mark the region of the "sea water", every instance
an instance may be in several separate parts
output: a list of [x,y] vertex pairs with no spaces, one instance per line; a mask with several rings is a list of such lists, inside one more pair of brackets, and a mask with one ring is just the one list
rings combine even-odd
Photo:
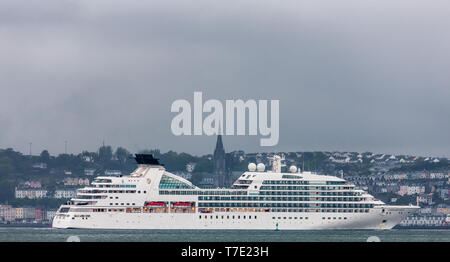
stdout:
[[74,239],[84,242],[365,242],[369,239],[376,239],[382,242],[450,242],[450,230],[424,229],[363,230],[325,230],[279,231],[265,230],[261,231],[257,230],[104,230],[96,229],[92,230],[72,229],[38,228],[0,228],[0,242],[66,242]]

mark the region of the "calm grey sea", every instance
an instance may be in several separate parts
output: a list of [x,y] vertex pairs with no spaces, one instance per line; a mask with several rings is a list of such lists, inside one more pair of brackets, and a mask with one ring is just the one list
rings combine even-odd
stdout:
[[217,230],[81,230],[73,229],[69,230],[46,228],[0,228],[0,242],[65,242],[70,236],[76,236],[82,242],[155,242],[266,242],[366,242],[369,237],[376,236],[383,242],[450,242],[450,230],[415,230],[411,229],[405,230],[344,230],[310,231],[259,231],[241,230],[237,231]]

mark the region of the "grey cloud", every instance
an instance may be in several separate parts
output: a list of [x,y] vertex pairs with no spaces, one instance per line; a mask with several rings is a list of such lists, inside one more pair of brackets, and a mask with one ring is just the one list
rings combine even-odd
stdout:
[[448,29],[450,4],[445,1],[378,1],[374,2],[348,1],[264,1],[191,2],[133,1],[111,3],[107,1],[48,1],[31,4],[20,1],[1,1],[0,10],[0,87],[3,94],[0,98],[0,148],[13,147],[27,152],[28,142],[32,141],[35,153],[45,148],[54,154],[64,151],[64,140],[68,140],[70,151],[95,150],[103,140],[114,146],[124,146],[135,151],[149,147],[202,154],[212,152],[215,137],[175,137],[170,133],[171,103],[177,99],[192,99],[194,91],[204,91],[204,99],[280,99],[280,144],[273,148],[259,148],[259,137],[224,137],[226,150],[242,149],[249,151],[306,150],[345,150],[440,155],[450,155],[450,107],[449,103],[450,35]]

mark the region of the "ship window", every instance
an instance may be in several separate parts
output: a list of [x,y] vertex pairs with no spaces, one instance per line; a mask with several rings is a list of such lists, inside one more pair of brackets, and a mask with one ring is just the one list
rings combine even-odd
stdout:
[[160,182],[159,187],[161,189],[193,189],[194,187],[186,183],[175,178],[170,177],[166,175],[163,175]]

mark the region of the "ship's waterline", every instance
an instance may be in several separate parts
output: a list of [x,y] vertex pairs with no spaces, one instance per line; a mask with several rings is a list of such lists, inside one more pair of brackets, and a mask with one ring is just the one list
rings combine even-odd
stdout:
[[201,189],[184,179],[168,172],[150,155],[135,155],[139,165],[137,169],[128,176],[114,177],[97,177],[90,187],[86,187],[78,190],[77,196],[59,209],[53,221],[53,228],[104,229],[203,229],[213,230],[218,229],[249,230],[313,230],[352,229],[390,229],[417,210],[418,206],[388,206],[362,190],[355,190],[355,186],[338,177],[322,175],[290,169],[292,173],[281,173],[282,157],[276,155],[272,157],[272,171],[265,171],[265,165],[249,164],[249,170],[236,180],[231,189]]
[[366,242],[376,237],[382,242],[450,242],[450,230],[378,230],[305,230],[301,231],[289,230],[282,230],[278,231],[272,230],[162,230],[128,230],[74,229],[31,228],[0,228],[0,242],[65,242],[70,241],[91,242]]

